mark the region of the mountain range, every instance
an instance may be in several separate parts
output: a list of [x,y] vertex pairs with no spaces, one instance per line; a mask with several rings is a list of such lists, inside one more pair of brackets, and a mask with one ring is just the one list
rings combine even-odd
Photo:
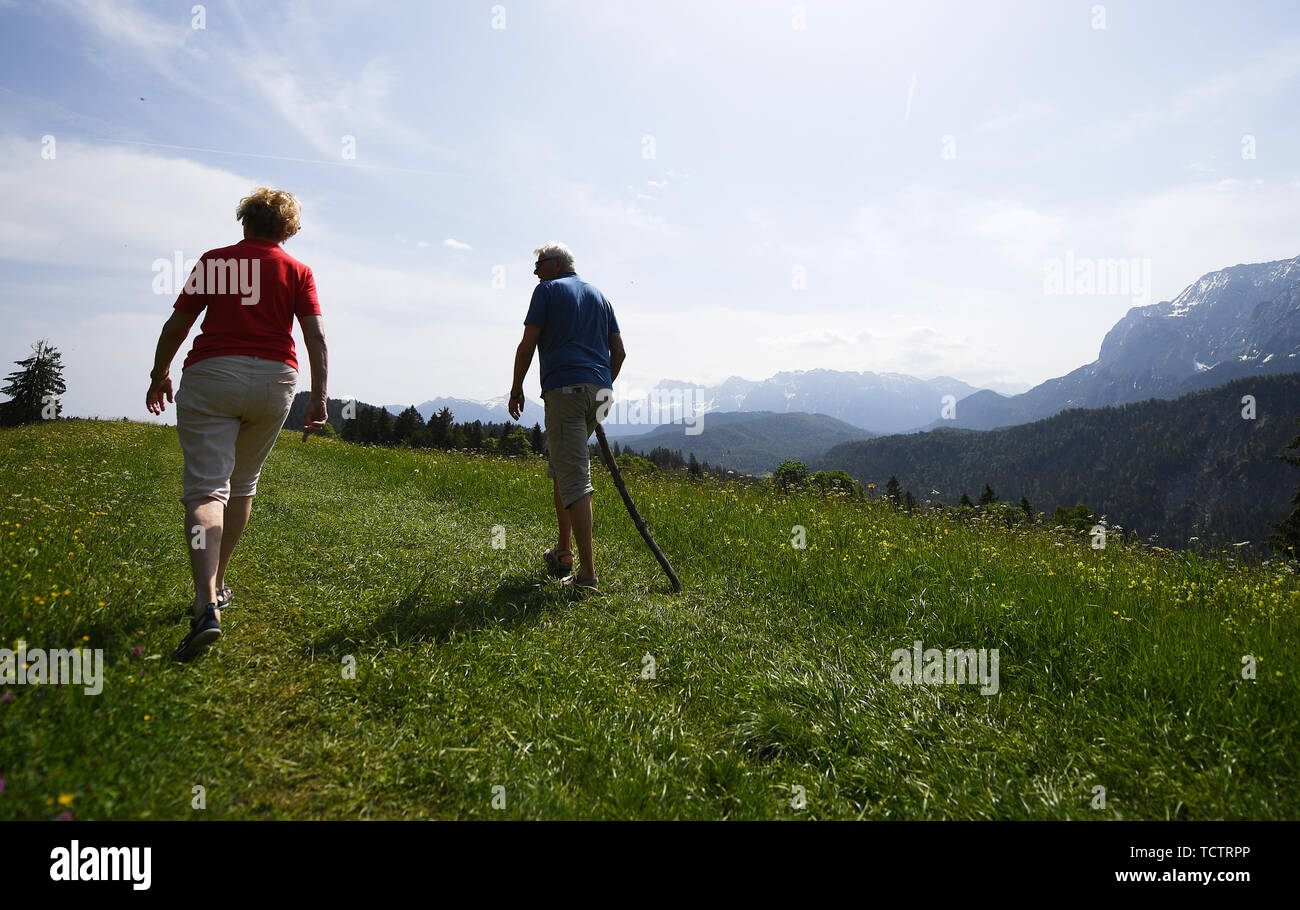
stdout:
[[[507,407],[509,396],[503,395],[492,399],[482,400],[442,397],[427,400],[415,406],[424,421],[428,421],[431,415],[438,413],[445,407],[450,409],[456,423],[471,423],[475,421],[499,423],[511,420]],[[544,424],[544,405],[541,400],[525,395],[526,404],[520,423],[528,427],[535,423]],[[383,407],[395,416],[410,405],[387,404]]]
[[980,390],[964,382],[945,376],[927,379],[894,373],[857,372],[816,369],[782,372],[763,380],[754,381],[733,376],[714,386],[700,386],[677,380],[663,380],[657,387],[664,390],[693,389],[696,401],[703,403],[708,412],[757,412],[822,414],[873,433],[890,433],[919,428],[939,412],[942,399],[950,395],[957,399],[965,398]]
[[[697,385],[680,380],[662,380],[658,392],[691,396],[698,411],[709,414],[716,432],[693,438],[665,412],[656,422],[619,423],[619,410],[605,423],[608,436],[631,441],[639,451],[667,445],[712,461],[728,451],[738,470],[769,470],[772,458],[796,457],[822,441],[834,444],[856,427],[859,437],[945,427],[985,430],[1034,422],[1072,408],[1101,408],[1156,398],[1170,399],[1242,378],[1300,371],[1300,258],[1237,265],[1204,274],[1172,300],[1133,308],[1106,333],[1096,360],[1017,395],[1004,395],[948,377],[921,379],[901,374],[826,370],[786,371],[758,381],[733,376],[715,385]],[[446,397],[433,398],[415,406],[426,420],[443,407],[450,408],[458,422],[509,420],[504,396],[485,401]],[[528,399],[523,424],[541,422],[544,409],[539,399]],[[716,421],[721,414],[763,415],[746,424]],[[948,419],[935,419],[946,396],[955,402]],[[835,423],[808,423],[818,414]],[[397,415],[406,405],[388,405],[387,410]],[[809,430],[805,445],[798,437]]]
[[1132,308],[1104,337],[1097,360],[1063,376],[1047,381],[1019,395],[1007,397],[984,389],[956,402],[955,419],[931,421],[927,426],[984,429],[1015,425],[1048,417],[1068,408],[1095,408],[1129,403],[1151,398],[1173,398],[1195,390],[1215,387],[1241,377],[1300,371],[1300,258],[1233,266],[1203,275],[1171,301]]
[[[1005,395],[948,377],[921,379],[903,374],[827,370],[787,371],[756,381],[733,376],[713,386],[666,379],[655,386],[659,392],[691,395],[700,411],[715,413],[821,414],[876,435],[942,427],[990,429],[1040,420],[1070,408],[1092,408],[1119,405],[1151,398],[1172,398],[1244,377],[1300,371],[1300,256],[1289,259],[1233,266],[1204,274],[1172,300],[1132,308],[1103,338],[1097,360],[1016,395]],[[446,405],[460,421],[503,421],[507,419],[505,396],[486,401],[439,397],[416,406],[424,418]],[[606,421],[606,432],[612,439],[644,435],[671,421],[666,413],[657,423]],[[957,400],[949,419],[936,419],[946,395]],[[541,401],[530,399],[535,418],[524,423],[540,422]],[[387,408],[395,414],[406,406],[392,404]]]
[[[762,380],[748,380],[735,376],[710,387],[667,378],[656,385],[653,394],[688,396],[699,412],[722,413],[821,414],[873,434],[918,429],[937,413],[944,395],[962,399],[980,390],[948,376],[925,380],[903,374],[817,370],[783,372]],[[451,410],[457,422],[502,422],[509,419],[506,395],[487,400],[439,397],[414,405],[425,420],[445,406]],[[647,405],[640,414],[657,418],[651,421],[633,417],[634,422],[623,422],[624,410],[617,406],[604,426],[610,439],[641,436],[674,422],[665,405],[662,414]],[[523,424],[542,422],[543,405],[540,399],[528,398]],[[407,404],[384,405],[394,416],[406,408]]]

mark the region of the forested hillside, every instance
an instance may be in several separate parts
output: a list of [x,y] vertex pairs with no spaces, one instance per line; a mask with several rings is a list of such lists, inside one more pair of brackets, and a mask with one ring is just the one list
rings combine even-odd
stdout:
[[646,454],[658,447],[680,451],[685,459],[694,454],[698,460],[742,473],[766,473],[788,459],[811,461],[833,446],[846,441],[871,438],[874,434],[823,414],[789,413],[711,412],[699,418],[698,435],[687,435],[685,424],[678,423],[658,428],[647,434],[621,439],[626,451]]
[[[1276,457],[1297,432],[1293,418],[1300,416],[1300,374],[1248,378],[1174,400],[1152,400],[1115,407],[1067,411],[1045,420],[997,431],[941,430],[848,443],[834,447],[815,465],[824,469],[842,468],[861,481],[882,484],[893,474],[922,501],[929,499],[955,505],[965,491],[973,497],[989,482],[1003,501],[1016,502],[1027,496],[1036,511],[1051,513],[1057,505],[1085,504],[1110,521],[1171,546],[1183,546],[1194,536],[1201,545],[1247,541],[1259,547],[1270,533],[1269,520],[1280,521],[1290,512],[1287,502],[1300,480],[1300,474]],[[1255,417],[1251,416],[1245,396],[1253,396]]]

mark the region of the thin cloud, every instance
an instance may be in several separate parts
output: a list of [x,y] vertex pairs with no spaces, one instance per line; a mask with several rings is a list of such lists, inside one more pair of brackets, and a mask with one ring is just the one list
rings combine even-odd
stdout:
[[1129,141],[1143,133],[1152,131],[1226,101],[1244,91],[1254,101],[1294,81],[1300,74],[1300,38],[1290,38],[1236,69],[1221,73],[1181,91],[1166,104],[1136,112],[1124,118],[1088,125],[1088,135],[1110,136],[1115,143]]
[[608,200],[599,197],[593,185],[559,182],[552,187],[550,193],[554,201],[571,213],[605,227],[614,226],[655,233],[667,233],[670,227],[664,217],[650,214],[636,205],[618,200]]
[[999,132],[1031,118],[1045,115],[1050,113],[1055,109],[1048,104],[1036,102],[1023,106],[1018,110],[996,116],[981,123],[971,130],[969,135],[975,137]]

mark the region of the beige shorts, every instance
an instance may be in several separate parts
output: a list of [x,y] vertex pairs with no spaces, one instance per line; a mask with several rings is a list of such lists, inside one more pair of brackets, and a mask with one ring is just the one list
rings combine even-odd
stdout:
[[203,359],[185,369],[175,397],[178,433],[184,457],[183,501],[187,504],[200,499],[214,499],[226,504],[231,497],[255,496],[260,470],[271,451],[292,405],[298,372],[286,363],[251,356],[227,355]]
[[588,442],[598,422],[598,410],[613,400],[609,390],[604,398],[597,398],[602,386],[589,383],[554,388],[543,393],[545,408],[545,428],[549,453],[547,476],[556,479],[562,504],[566,508],[594,490],[590,482],[590,462]]

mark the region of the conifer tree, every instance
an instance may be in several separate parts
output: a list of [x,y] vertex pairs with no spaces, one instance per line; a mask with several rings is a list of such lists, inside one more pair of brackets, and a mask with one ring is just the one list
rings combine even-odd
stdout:
[[899,507],[901,500],[901,485],[896,476],[891,476],[887,483],[885,491],[887,497],[895,509]]
[[432,443],[435,447],[442,448],[451,447],[451,432],[454,422],[454,416],[448,407],[444,407],[435,415],[431,415],[428,425]]
[[7,425],[34,423],[44,419],[54,419],[61,415],[61,404],[56,397],[67,391],[62,375],[61,353],[44,339],[33,344],[33,355],[15,364],[23,368],[6,376],[7,383],[1,391],[12,399],[0,406],[0,423]]
[[481,449],[484,437],[482,422],[477,420],[465,427],[466,442],[468,447],[474,449]]
[[419,430],[424,428],[424,420],[414,406],[407,406],[397,417],[394,423],[393,430],[394,438],[397,443],[407,445],[412,444]]
[[380,407],[375,409],[376,413],[376,442],[381,445],[387,445],[392,444],[394,440],[393,427],[393,418],[386,408]]
[[[1300,560],[1300,486],[1298,486],[1294,496],[1288,501],[1297,508],[1281,523],[1269,522],[1276,532],[1268,539],[1274,550],[1284,557]],[[1277,458],[1293,466],[1300,467],[1300,454],[1285,454],[1289,450],[1300,452],[1300,435],[1296,435]],[[1295,420],[1300,425],[1300,417]]]

